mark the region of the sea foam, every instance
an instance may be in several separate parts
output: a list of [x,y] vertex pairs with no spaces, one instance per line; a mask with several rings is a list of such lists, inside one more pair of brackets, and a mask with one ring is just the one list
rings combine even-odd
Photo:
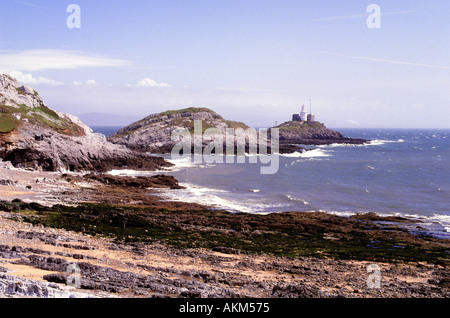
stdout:
[[296,152],[289,154],[281,154],[280,156],[284,157],[299,158],[307,158],[326,157],[330,157],[330,151],[319,149],[312,149],[314,150],[310,150],[303,152]]

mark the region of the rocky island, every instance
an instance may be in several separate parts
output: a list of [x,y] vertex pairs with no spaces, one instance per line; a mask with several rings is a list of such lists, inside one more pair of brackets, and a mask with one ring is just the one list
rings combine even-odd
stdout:
[[315,121],[314,122],[308,121],[304,122],[290,121],[275,127],[279,129],[280,140],[280,144],[290,144],[313,145],[347,144],[360,145],[370,142],[369,140],[363,139],[345,137],[341,132],[329,129],[322,123]]
[[[204,132],[209,128],[216,128],[220,131],[222,139],[226,141],[226,131],[230,128],[234,130],[241,129],[244,131],[250,129],[248,125],[242,122],[233,121],[227,120],[215,112],[207,108],[196,108],[193,107],[185,109],[167,111],[162,113],[152,114],[141,120],[121,129],[114,134],[108,137],[109,141],[115,144],[122,145],[134,150],[143,152],[162,153],[160,154],[170,153],[176,143],[172,136],[172,132],[183,129],[189,131],[191,135],[194,133],[194,122],[197,120],[202,121],[202,132]],[[291,121],[278,126],[268,129],[267,143],[270,149],[271,133],[272,128],[278,128],[280,137],[279,140],[279,149],[280,153],[292,153],[296,151],[301,152],[305,150],[300,145],[318,145],[338,143],[359,144],[363,144],[369,142],[368,140],[348,138],[344,137],[342,133],[326,128],[324,124],[317,122],[301,122]],[[259,143],[257,136],[254,141],[257,146]],[[247,141],[246,149],[248,150],[248,145],[251,141]],[[227,147],[224,142],[224,149]]]
[[194,132],[194,121],[198,120],[202,121],[202,133],[209,128],[217,128],[224,136],[228,128],[236,129],[241,128],[245,130],[251,127],[241,122],[227,120],[215,112],[207,108],[198,108],[192,107],[184,109],[167,111],[162,113],[152,114],[139,121],[121,129],[114,134],[108,137],[109,141],[116,144],[123,145],[131,149],[144,152],[163,153],[170,153],[176,142],[172,137],[172,133],[177,130],[186,130],[193,134]]
[[272,128],[278,128],[279,134],[280,144],[284,145],[289,144],[293,145],[297,144],[308,145],[320,145],[343,144],[348,144],[359,145],[369,143],[369,140],[345,137],[341,132],[329,129],[322,123],[316,120],[316,116],[311,111],[308,115],[305,104],[303,105],[299,114],[293,114],[292,120]]

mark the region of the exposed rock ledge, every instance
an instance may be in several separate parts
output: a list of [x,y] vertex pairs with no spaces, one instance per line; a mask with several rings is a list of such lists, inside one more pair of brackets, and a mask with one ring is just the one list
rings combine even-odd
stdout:
[[[26,279],[15,276],[2,273],[2,268],[0,268],[0,298],[21,298],[25,297],[30,298],[100,298],[102,294],[101,292],[93,293],[85,293],[78,291],[74,288],[73,288],[59,284]],[[114,295],[109,294],[102,297],[114,298]]]
[[20,127],[17,132],[6,135],[0,135],[0,156],[3,160],[11,162],[14,167],[19,168],[47,171],[96,171],[103,172],[114,169],[125,168],[139,170],[156,170],[164,166],[168,167],[172,165],[161,158],[138,153],[124,147],[108,143],[104,135],[89,133],[84,136],[76,137],[65,136],[47,128],[25,124]]

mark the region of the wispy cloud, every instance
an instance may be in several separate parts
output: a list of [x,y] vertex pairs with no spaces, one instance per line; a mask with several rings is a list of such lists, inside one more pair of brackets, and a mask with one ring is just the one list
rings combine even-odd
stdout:
[[337,56],[354,59],[369,61],[374,62],[384,63],[395,64],[413,66],[430,68],[437,69],[450,69],[450,66],[433,65],[433,64],[420,63],[408,61],[393,60],[391,59],[375,58],[371,57],[355,56],[347,55],[335,53],[321,51],[320,53],[322,53]]
[[68,50],[34,49],[36,50],[14,51],[0,51],[0,71],[4,72],[21,70],[21,71],[59,70],[68,69],[74,69],[88,67],[109,67],[130,66],[134,62],[126,60],[110,58],[86,53],[78,51]]
[[361,126],[361,123],[358,122],[354,120],[350,119],[347,121],[347,122],[353,126]]
[[[343,20],[364,18],[366,18],[369,16],[369,13],[364,13],[366,14],[348,15],[339,16],[327,17],[320,18],[309,20],[312,21],[324,21]],[[381,12],[381,16],[396,15],[410,14],[414,12],[415,11],[409,10],[407,11],[385,12]]]
[[150,78],[146,78],[142,80],[135,84],[129,84],[126,86],[131,87],[171,87],[169,84],[165,83],[159,83],[154,80]]
[[351,58],[362,60],[377,62],[395,64],[424,67],[428,68],[441,69],[450,69],[450,67],[448,66],[443,66],[428,64],[419,63],[404,61],[392,60],[388,59],[384,59],[367,57],[354,56]]
[[17,0],[14,2],[16,3],[27,6],[31,7],[38,8],[48,9],[49,8],[41,5],[40,5],[30,2],[23,1]]

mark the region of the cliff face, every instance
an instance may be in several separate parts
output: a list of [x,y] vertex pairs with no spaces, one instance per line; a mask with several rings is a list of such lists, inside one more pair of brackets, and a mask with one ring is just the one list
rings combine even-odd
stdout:
[[273,128],[279,128],[280,144],[292,144],[315,145],[331,144],[336,143],[361,144],[368,142],[368,140],[361,139],[347,138],[340,132],[329,129],[323,124],[318,122],[298,122],[290,121]]
[[245,130],[249,128],[245,123],[226,120],[218,114],[207,108],[189,108],[181,110],[169,111],[151,115],[118,131],[107,139],[116,144],[124,145],[132,149],[145,152],[166,153],[170,153],[172,149],[178,141],[172,139],[172,132],[179,130],[187,130],[192,134],[194,131],[194,121],[198,120],[202,121],[202,132],[209,128],[216,128],[220,131],[222,135],[225,135],[226,129],[231,128],[235,129],[240,128]]
[[170,165],[160,158],[148,158],[133,152],[127,148],[109,143],[103,135],[93,133],[91,129],[74,116],[54,111],[47,107],[38,93],[29,87],[20,85],[15,79],[7,75],[0,75],[0,159],[11,162],[15,167],[49,171],[105,171],[109,169],[126,166],[130,168],[155,169],[163,165]]

